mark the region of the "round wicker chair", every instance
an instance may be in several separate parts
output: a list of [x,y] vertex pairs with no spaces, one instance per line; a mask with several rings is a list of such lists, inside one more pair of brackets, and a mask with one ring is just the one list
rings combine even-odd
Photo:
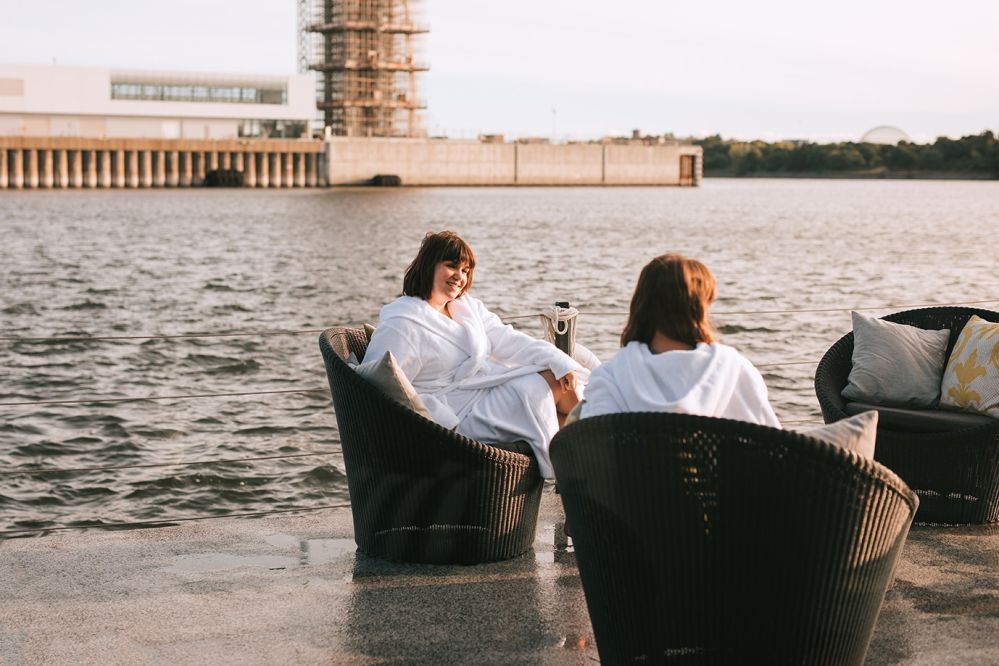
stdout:
[[563,429],[553,440],[551,453],[568,522],[572,527],[575,553],[600,657],[604,663],[644,662],[861,664],[918,503],[917,498],[891,470],[858,455],[793,432],[724,419],[668,413],[626,413],[584,419]]
[[520,452],[476,442],[444,428],[386,397],[344,362],[351,352],[362,359],[368,341],[361,329],[331,328],[321,334],[319,344],[323,355],[341,440],[357,546],[368,555],[396,561],[442,564],[470,564],[507,559],[521,554],[533,546],[543,483],[537,463],[526,442],[514,447]]
[[[895,431],[879,426],[875,458],[897,473],[921,497],[916,522],[952,524],[991,523],[999,521],[999,419],[993,423],[944,432],[920,433]],[[827,424],[847,417],[841,392],[846,387],[852,365],[853,333],[849,333],[836,342],[824,355],[816,370],[815,391]],[[934,307],[901,312],[886,316],[884,320],[930,329],[949,329],[951,334],[947,352],[948,357],[966,321],[974,314],[990,321],[999,321],[999,313],[985,310],[961,307]]]

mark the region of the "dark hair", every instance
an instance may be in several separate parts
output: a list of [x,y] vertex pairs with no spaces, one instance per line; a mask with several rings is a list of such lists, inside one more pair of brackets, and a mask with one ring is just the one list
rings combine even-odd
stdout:
[[469,269],[465,285],[459,297],[471,288],[475,264],[475,258],[471,248],[462,238],[452,231],[427,232],[416,256],[405,272],[403,284],[403,293],[408,296],[417,296],[427,300],[432,293],[434,273],[439,262],[453,262],[467,265]]
[[656,331],[681,342],[694,346],[699,342],[714,343],[714,335],[708,319],[708,307],[715,299],[716,283],[709,269],[701,262],[675,254],[665,254],[652,260],[642,269],[631,302],[628,321],[621,336],[621,346],[635,340],[649,345]]

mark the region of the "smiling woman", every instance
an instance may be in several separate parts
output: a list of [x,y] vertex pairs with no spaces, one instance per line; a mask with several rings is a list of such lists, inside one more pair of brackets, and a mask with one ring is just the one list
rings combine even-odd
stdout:
[[550,479],[553,474],[548,456],[548,445],[569,411],[577,404],[577,375],[585,377],[585,369],[551,344],[512,329],[467,292],[471,285],[476,260],[470,246],[454,232],[427,233],[404,278],[404,296],[383,307],[364,359],[375,363],[390,354],[413,385],[435,422],[472,439],[492,443],[527,441],[534,450],[542,475]]

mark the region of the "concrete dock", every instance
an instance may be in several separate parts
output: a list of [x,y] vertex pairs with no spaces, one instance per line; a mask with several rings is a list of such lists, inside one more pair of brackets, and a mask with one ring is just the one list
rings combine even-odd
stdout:
[[[0,542],[0,664],[284,663],[363,664],[387,663],[568,664],[597,662],[598,657],[573,553],[553,549],[553,530],[562,513],[558,498],[546,488],[534,551],[513,560],[474,567],[406,565],[378,561],[355,552],[349,508],[248,519],[224,519],[129,531],[81,531]],[[999,526],[953,528],[913,527],[894,584],[887,597],[868,656],[868,664],[999,664]]]
[[164,188],[200,186],[206,184],[208,173],[220,170],[240,173],[242,186],[264,188],[317,187],[326,186],[325,148],[322,141],[290,139],[232,139],[228,140],[105,138],[0,136],[0,190],[51,189]]

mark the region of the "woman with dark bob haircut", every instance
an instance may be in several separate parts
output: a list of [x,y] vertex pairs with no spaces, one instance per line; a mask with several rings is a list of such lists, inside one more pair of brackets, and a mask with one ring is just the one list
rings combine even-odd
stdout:
[[708,319],[708,308],[715,299],[716,287],[714,278],[704,263],[675,254],[665,254],[652,260],[642,269],[631,302],[628,320],[621,337],[621,348],[612,359],[594,370],[586,387],[586,399],[581,408],[581,418],[616,412],[667,411],[730,418],[776,427],[780,424],[768,400],[767,388],[758,370],[734,348],[717,342]]
[[403,278],[403,296],[382,308],[365,356],[366,362],[376,362],[388,353],[411,382],[436,423],[482,442],[528,441],[535,453],[542,473],[547,479],[553,476],[547,447],[569,411],[577,404],[577,376],[585,378],[586,372],[581,365],[549,343],[518,332],[501,320],[468,292],[474,275],[475,257],[469,245],[451,230],[427,234]]

